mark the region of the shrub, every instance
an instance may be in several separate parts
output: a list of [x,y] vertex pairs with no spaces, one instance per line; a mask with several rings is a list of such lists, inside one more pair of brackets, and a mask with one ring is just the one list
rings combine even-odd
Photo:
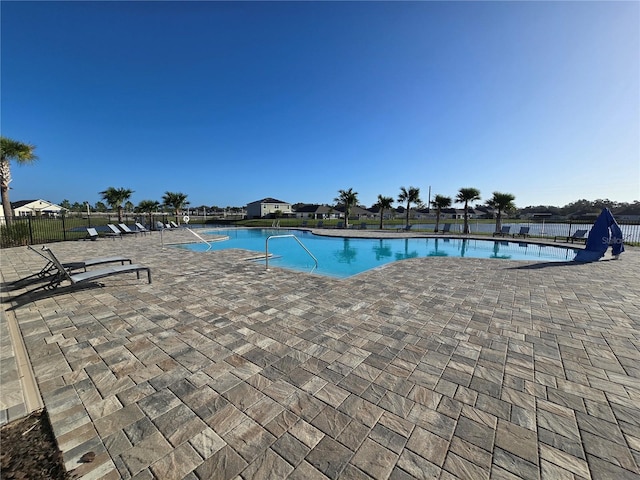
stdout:
[[0,246],[3,248],[17,246],[23,246],[28,244],[29,236],[29,227],[24,223],[11,223],[13,224],[0,226]]

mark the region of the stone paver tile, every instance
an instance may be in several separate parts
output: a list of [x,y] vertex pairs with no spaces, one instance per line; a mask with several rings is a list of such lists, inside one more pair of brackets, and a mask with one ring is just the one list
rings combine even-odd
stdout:
[[352,464],[348,464],[342,472],[339,478],[341,480],[373,480],[373,478]]
[[630,471],[640,474],[633,457],[630,451],[626,445],[621,445],[585,431],[582,434],[582,440],[585,452],[590,456],[599,457],[606,461]]
[[[545,460],[540,460],[540,471],[541,473],[540,478],[543,480],[575,480],[576,478],[573,472],[569,471],[558,466]],[[492,473],[492,479],[493,477],[493,471]],[[514,477],[515,480],[518,477]]]
[[454,437],[450,445],[449,452],[457,454],[460,457],[472,463],[488,470],[491,470],[492,453],[487,451],[458,437]]
[[266,449],[275,442],[276,438],[264,428],[254,421],[247,417],[247,419],[223,435],[222,438],[239,454],[250,464]]
[[495,445],[501,448],[537,465],[538,452],[537,443],[538,440],[535,432],[512,423],[503,420],[499,420],[496,432]]
[[338,437],[339,435],[350,422],[350,417],[334,408],[327,405],[310,423],[314,426],[326,434],[334,438]]
[[637,480],[640,476],[637,470],[631,471],[620,467],[598,457],[588,455],[588,463],[590,467],[591,478],[594,480],[607,480],[611,479],[622,480]]
[[576,415],[577,425],[582,432],[586,432],[605,438],[610,441],[624,445],[626,444],[622,433],[618,424],[614,423],[579,412],[577,412]]
[[489,470],[479,466],[462,457],[459,456],[452,452],[450,452],[447,457],[443,468],[452,474],[457,478],[463,480],[476,480],[489,479]]
[[540,400],[538,403],[538,426],[558,434],[564,437],[576,440],[580,440],[580,435],[574,412],[568,408]]
[[247,467],[242,471],[242,478],[255,480],[280,478],[282,479],[286,478],[295,468],[276,453],[270,449],[268,449],[257,458]]
[[177,406],[181,403],[179,398],[178,398],[170,391],[166,389],[163,389],[142,399],[138,403],[139,408],[150,418],[153,419],[163,414]]
[[308,421],[310,421],[320,413],[325,406],[324,403],[313,396],[302,390],[297,390],[287,399],[287,402],[283,405],[288,408],[291,412]]
[[115,457],[119,455],[123,452],[131,448],[132,445],[123,430],[119,430],[114,433],[106,437],[101,438],[105,447],[111,456],[111,457]]
[[202,458],[207,459],[226,445],[226,442],[220,437],[210,428],[208,427],[190,439],[189,442],[200,455]]
[[171,451],[159,460],[152,464],[150,468],[154,475],[158,478],[169,480],[181,480],[188,474],[194,470],[202,463],[202,459],[189,443],[184,443]]
[[456,429],[456,422],[449,417],[437,411],[430,409],[419,404],[415,404],[406,419],[446,439],[450,439]]
[[246,410],[245,413],[261,425],[265,426],[284,410],[283,406],[273,400],[269,397],[265,396]]
[[306,461],[328,477],[334,479],[338,478],[340,474],[353,455],[353,452],[334,440],[325,436],[317,444],[306,457]]
[[310,448],[289,433],[284,433],[271,447],[272,449],[288,462],[295,467],[303,460],[310,451]]
[[247,466],[247,462],[228,445],[222,448],[206,459],[195,470],[196,475],[201,479],[229,480],[235,478]]
[[356,451],[364,440],[371,429],[357,420],[352,420],[337,438],[337,440],[351,450]]
[[547,445],[560,450],[571,455],[583,459],[587,459],[583,447],[582,442],[579,440],[567,438],[539,426],[538,431],[538,442],[543,443]]
[[160,431],[171,444],[176,447],[207,428],[207,425],[191,410],[183,404],[181,404],[155,419],[155,424]]
[[407,442],[407,437],[403,436],[379,423],[371,430],[370,438],[374,440],[381,445],[398,454],[400,454]]
[[341,388],[336,385],[328,383],[315,393],[315,397],[321,400],[335,408],[342,404],[347,397],[352,394],[348,391]]
[[378,420],[383,415],[384,410],[376,405],[355,395],[352,394],[342,402],[338,409],[340,411],[368,426],[373,427]]
[[122,453],[120,456],[133,476],[134,475],[148,467],[167,454],[172,451],[172,447],[160,433],[157,432],[147,437],[135,445],[130,449]]
[[226,391],[223,395],[228,401],[236,406],[240,411],[244,411],[251,406],[259,401],[265,396],[263,393],[246,383],[243,382]]
[[355,465],[369,475],[374,478],[382,480],[388,478],[398,458],[398,454],[395,453],[372,440],[366,439],[350,461]]
[[305,461],[304,461],[298,465],[288,478],[288,480],[326,480],[329,478],[312,465]]
[[290,426],[289,431],[292,435],[308,447],[312,449],[318,444],[325,435],[322,431],[313,426],[302,419],[299,419],[296,423]]
[[249,417],[234,406],[229,403],[217,411],[205,422],[216,431],[222,438],[227,432],[231,431],[246,420]]
[[403,418],[407,418],[415,402],[407,398],[390,391],[387,391],[378,403],[378,406]]
[[548,461],[573,472],[578,475],[588,478],[590,476],[588,464],[585,460],[576,457],[560,450],[547,445],[541,442],[539,446],[540,454],[540,458]]
[[416,426],[408,440],[406,447],[427,460],[431,463],[441,467],[444,463],[445,458],[449,447],[450,442],[429,431],[418,426]]
[[[409,474],[414,479],[426,480],[439,478],[442,469],[410,450],[405,449],[400,456],[397,463],[398,467]],[[394,478],[393,472],[390,478]]]
[[144,417],[144,413],[140,409],[137,404],[130,404],[121,409],[106,416],[95,420],[94,425],[99,434],[103,437],[107,436],[132,424]]
[[269,422],[267,424],[265,428],[276,437],[279,437],[300,420],[298,416],[295,415],[287,410],[284,410],[278,414]]
[[494,450],[493,463],[494,467],[497,466],[513,474],[517,477],[523,480],[530,480],[539,479],[539,470],[536,465],[499,448],[497,446]]
[[181,397],[182,401],[199,417],[204,421],[208,423],[215,414],[229,404],[229,401],[221,395],[216,392],[207,385],[205,385],[183,397]]

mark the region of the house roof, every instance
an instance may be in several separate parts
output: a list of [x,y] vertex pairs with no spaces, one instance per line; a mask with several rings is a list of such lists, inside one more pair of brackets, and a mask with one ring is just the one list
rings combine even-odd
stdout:
[[261,203],[261,204],[266,203],[275,203],[288,204],[288,202],[286,202],[270,197],[266,197],[268,198],[263,198],[263,199],[252,202],[250,202],[250,204]]
[[313,204],[308,204],[300,206],[296,209],[296,212],[303,213],[328,213],[331,208],[325,205]]
[[35,199],[31,200],[24,200],[13,202],[11,202],[11,206],[13,209],[22,207],[31,203],[38,202],[38,199]]

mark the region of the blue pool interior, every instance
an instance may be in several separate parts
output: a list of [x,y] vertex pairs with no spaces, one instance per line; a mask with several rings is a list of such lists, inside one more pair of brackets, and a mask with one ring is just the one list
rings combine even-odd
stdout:
[[[227,240],[210,242],[211,251],[235,248],[254,251],[263,256],[261,260],[264,264],[265,244],[267,237],[275,235],[295,235],[319,262],[316,269],[314,259],[292,237],[269,239],[269,266],[286,268],[340,278],[352,276],[388,263],[410,258],[429,257],[459,257],[541,261],[546,262],[572,261],[575,256],[575,250],[570,248],[540,245],[517,241],[434,238],[389,238],[383,239],[332,237],[316,235],[308,231],[300,230],[234,228],[205,230],[206,234],[226,236]],[[174,247],[204,252],[210,248],[203,243],[177,244]]]

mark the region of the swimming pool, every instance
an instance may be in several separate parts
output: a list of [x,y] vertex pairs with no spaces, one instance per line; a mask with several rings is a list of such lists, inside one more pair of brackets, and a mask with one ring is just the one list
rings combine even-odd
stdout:
[[[269,266],[286,268],[340,278],[345,278],[393,262],[409,258],[430,257],[459,257],[549,261],[571,261],[575,255],[575,250],[570,248],[538,245],[515,241],[436,238],[387,238],[383,239],[332,237],[315,235],[308,231],[275,229],[215,229],[204,231],[208,234],[228,236],[228,240],[212,242],[211,251],[235,248],[255,251],[264,255],[266,238],[271,235],[285,235],[294,234],[318,260],[318,267],[314,268],[316,263],[293,238],[274,238],[269,241],[269,253],[273,255],[269,260]],[[204,252],[209,247],[202,243],[174,245],[178,248]]]

